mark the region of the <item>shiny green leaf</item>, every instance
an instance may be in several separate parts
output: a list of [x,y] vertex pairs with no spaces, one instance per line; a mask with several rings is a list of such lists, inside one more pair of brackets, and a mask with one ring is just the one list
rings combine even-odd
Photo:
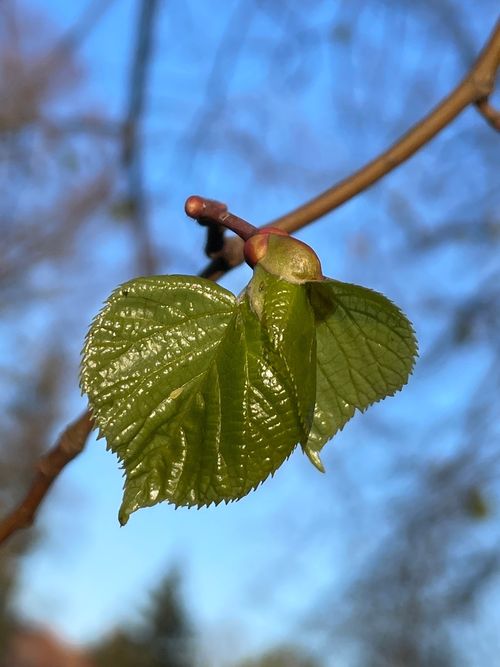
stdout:
[[411,324],[402,312],[386,297],[366,288],[329,279],[308,283],[309,298],[316,316],[317,360],[317,393],[314,419],[306,450],[317,453],[331,437],[353,416],[356,409],[363,411],[373,403],[394,394],[405,385],[412,370],[417,352],[417,344]]
[[288,392],[293,401],[300,420],[301,433],[300,442],[305,445],[308,439],[313,417],[316,397],[316,346],[315,319],[305,286],[291,283],[276,276],[257,266],[254,271],[254,275],[248,289],[251,303],[259,318],[269,345],[268,351],[273,367],[278,370],[286,383]]
[[251,283],[239,299],[213,282],[187,276],[164,276],[135,279],[115,290],[91,326],[83,352],[81,384],[87,394],[96,422],[110,449],[118,455],[125,472],[124,496],[119,519],[124,524],[133,511],[165,500],[178,506],[199,506],[239,499],[276,471],[299,443],[313,464],[323,471],[319,453],[326,442],[358,411],[396,392],[406,383],[416,357],[416,343],[411,324],[396,306],[382,295],[362,287],[331,280],[290,281],[267,270],[257,262]]
[[208,281],[183,276],[164,276],[133,280],[116,290],[91,326],[84,348],[81,381],[83,390],[87,393],[97,423],[111,450],[118,454],[125,471],[124,497],[119,519],[124,524],[133,510],[166,500],[177,505],[204,505],[241,498],[277,469],[303,437],[303,425],[297,410],[297,397],[290,393],[290,376],[270,362],[274,352],[246,295],[240,301],[226,290]]

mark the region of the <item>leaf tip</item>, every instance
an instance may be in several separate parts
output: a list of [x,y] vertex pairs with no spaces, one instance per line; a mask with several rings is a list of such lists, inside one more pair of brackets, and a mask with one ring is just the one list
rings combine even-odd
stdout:
[[323,462],[322,462],[318,452],[307,446],[303,446],[303,452],[308,458],[311,463],[319,472],[324,473],[326,472]]
[[118,515],[118,519],[121,527],[124,527],[127,523],[129,519],[130,515],[129,511],[124,508],[123,504],[120,508]]

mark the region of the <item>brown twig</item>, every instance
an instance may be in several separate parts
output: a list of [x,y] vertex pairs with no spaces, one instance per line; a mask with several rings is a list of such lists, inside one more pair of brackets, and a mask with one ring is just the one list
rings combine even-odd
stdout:
[[[153,273],[155,268],[155,260],[146,225],[145,199],[142,178],[142,148],[139,137],[139,129],[143,115],[147,74],[151,59],[152,36],[158,0],[141,3],[136,42],[132,57],[129,96],[122,140],[122,163],[128,178],[129,194],[133,207],[132,222],[136,236],[138,251],[138,263],[142,273]],[[47,454],[40,459],[37,472],[26,495],[16,508],[0,522],[0,545],[16,532],[32,524],[39,507],[55,480],[66,465],[82,451],[93,426],[91,415],[87,412],[68,426],[55,445]],[[76,42],[93,26],[101,11],[111,4],[112,0],[95,0],[78,29],[71,33],[71,40],[67,36],[53,52],[57,53],[63,48],[69,48],[71,42]]]
[[486,120],[495,130],[500,131],[500,111],[494,108],[489,102],[488,97],[479,100],[475,103],[477,110],[483,115]]
[[178,143],[177,151],[182,157],[187,168],[191,167],[199,151],[203,148],[213,132],[217,122],[223,114],[227,90],[234,71],[239,61],[239,55],[247,37],[255,13],[253,3],[246,0],[240,0],[235,6],[222,33],[214,58],[211,70],[205,85],[205,89],[198,98],[200,102],[194,116],[188,124],[189,132],[182,135]]
[[91,32],[115,0],[94,0],[85,7],[83,12],[76,23],[60,38],[51,52],[52,55],[57,55],[58,59],[61,54],[66,54],[78,48]]
[[86,412],[65,429],[52,449],[40,458],[35,476],[26,495],[16,508],[0,522],[0,546],[17,531],[32,525],[39,507],[54,482],[63,468],[81,452],[93,427],[93,421],[89,413]]
[[123,127],[121,159],[127,182],[127,202],[131,227],[135,237],[138,270],[144,274],[152,274],[156,272],[156,258],[148,227],[146,198],[144,185],[143,152],[143,144],[141,133],[146,101],[146,89],[151,66],[153,50],[153,35],[158,13],[158,0],[149,0],[138,4],[139,11],[136,38],[132,53],[127,106]]
[[204,251],[207,257],[212,258],[218,254],[224,248],[224,227],[219,224],[211,224],[207,226],[207,233]]
[[[445,99],[387,150],[368,163],[360,169],[303,205],[265,225],[272,225],[291,233],[300,229],[339,207],[343,204],[368,188],[408,159],[455,119],[466,108],[474,103],[482,114],[495,128],[498,121],[496,113],[488,103],[488,98],[493,90],[497,71],[500,65],[500,22],[498,22],[482,51],[464,79]],[[216,280],[225,273],[243,262],[242,244],[232,239],[227,239],[222,250],[213,259],[201,273],[203,277]]]
[[185,211],[188,216],[196,220],[203,225],[219,225],[232,231],[238,235],[242,240],[247,240],[259,230],[245,220],[229,212],[226,205],[217,201],[204,198],[197,195],[192,195],[186,200],[185,207]]

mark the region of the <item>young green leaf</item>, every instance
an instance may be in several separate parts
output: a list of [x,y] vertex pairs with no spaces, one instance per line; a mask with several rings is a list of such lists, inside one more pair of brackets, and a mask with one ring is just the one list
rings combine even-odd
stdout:
[[401,389],[411,372],[417,349],[412,326],[400,310],[385,297],[365,288],[323,278],[318,256],[306,245],[273,228],[257,229],[226,211],[225,205],[195,196],[187,200],[186,209],[192,217],[230,224],[246,238],[245,255],[255,274],[240,299],[210,281],[186,276],[162,276],[132,280],[115,290],[90,328],[83,351],[81,386],[88,396],[95,420],[110,449],[118,455],[125,472],[124,496],[119,517],[123,524],[136,509],[166,501],[178,506],[199,506],[239,499],[274,473],[299,443],[317,469],[324,471],[319,453],[324,445],[355,413]]
[[266,339],[269,357],[274,368],[278,369],[286,384],[288,392],[299,416],[301,429],[300,443],[305,446],[308,440],[313,418],[316,398],[316,339],[314,314],[306,290],[301,286],[289,282],[269,273],[258,265],[247,290],[251,305],[258,316]]
[[132,280],[117,289],[91,326],[84,349],[81,379],[83,389],[87,394],[97,423],[111,450],[118,454],[125,471],[125,488],[119,520],[124,524],[133,510],[165,500],[177,505],[200,506],[241,498],[275,471],[304,437],[304,428],[298,412],[296,397],[289,392],[290,378],[282,368],[270,364],[271,349],[246,296],[238,301],[230,292],[206,280],[180,276],[162,276]]
[[386,297],[374,291],[352,284],[327,279],[308,283],[309,298],[316,317],[317,363],[317,389],[314,419],[305,452],[319,452],[326,442],[353,416],[356,409],[363,411],[373,403],[394,394],[404,386],[412,370],[417,352],[417,344],[411,324],[402,312]]

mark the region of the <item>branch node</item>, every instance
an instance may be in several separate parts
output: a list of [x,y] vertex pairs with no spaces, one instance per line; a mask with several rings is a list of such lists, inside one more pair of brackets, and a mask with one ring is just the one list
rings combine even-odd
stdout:
[[477,109],[485,119],[491,127],[497,131],[500,131],[500,111],[491,105],[488,97],[484,97],[476,102],[476,107]]

